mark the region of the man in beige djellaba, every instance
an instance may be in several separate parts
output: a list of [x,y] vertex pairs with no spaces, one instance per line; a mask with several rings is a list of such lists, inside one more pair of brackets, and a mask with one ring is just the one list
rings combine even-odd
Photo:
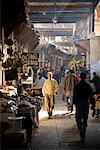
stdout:
[[52,73],[53,72],[48,72],[47,76],[48,78],[44,83],[42,90],[44,96],[44,100],[45,108],[47,111],[48,115],[48,119],[50,119],[51,118],[54,107],[55,101],[55,95],[57,94],[58,90],[58,84],[56,80],[54,78],[53,80]]
[[70,109],[72,113],[73,109],[73,91],[75,84],[76,86],[77,80],[76,75],[74,74],[72,69],[70,69],[68,75],[65,77],[63,91],[64,89],[65,100],[65,104],[67,107],[69,112]]

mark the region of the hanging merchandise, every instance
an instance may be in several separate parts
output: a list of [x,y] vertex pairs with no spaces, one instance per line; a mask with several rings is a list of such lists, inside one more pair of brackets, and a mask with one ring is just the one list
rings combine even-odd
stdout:
[[13,44],[13,40],[10,38],[9,38],[5,40],[5,44],[9,46],[12,46]]
[[7,48],[7,54],[12,55],[13,54],[13,50],[11,46],[10,48]]
[[12,59],[8,58],[7,61],[5,61],[2,65],[3,68],[7,68],[12,67],[13,61]]
[[18,72],[17,69],[11,69],[9,70],[5,70],[5,81],[12,80],[18,80],[18,74],[17,76]]
[[23,66],[23,64],[20,60],[19,58],[19,62],[18,60],[16,63],[17,68],[19,68]]

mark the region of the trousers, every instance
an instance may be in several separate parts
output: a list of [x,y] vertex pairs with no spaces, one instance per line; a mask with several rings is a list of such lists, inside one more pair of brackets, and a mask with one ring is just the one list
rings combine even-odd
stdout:
[[45,109],[47,110],[48,114],[50,114],[54,108],[55,100],[55,99],[54,95],[45,95],[44,102],[45,100]]
[[76,113],[75,118],[76,116],[76,122],[79,130],[84,129],[82,128],[86,129],[87,125],[88,116],[89,112],[89,102],[85,100],[79,100],[81,101],[77,102],[76,107]]

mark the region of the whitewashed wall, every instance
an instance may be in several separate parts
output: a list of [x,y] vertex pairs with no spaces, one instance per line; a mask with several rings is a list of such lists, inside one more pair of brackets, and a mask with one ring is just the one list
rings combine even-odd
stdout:
[[97,36],[94,35],[90,36],[90,62],[91,76],[94,71],[98,73],[100,76],[100,36]]

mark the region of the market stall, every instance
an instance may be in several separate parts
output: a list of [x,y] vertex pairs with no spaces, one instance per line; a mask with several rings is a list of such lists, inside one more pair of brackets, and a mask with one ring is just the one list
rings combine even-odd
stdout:
[[97,118],[100,117],[100,94],[97,94],[95,98],[96,102],[96,116]]
[[[42,102],[41,104],[42,99],[40,98],[30,96],[26,91],[22,93],[19,95],[9,95],[9,88],[4,87],[2,86],[0,90],[3,92],[0,92],[1,96],[0,107],[0,112],[1,120],[0,125],[1,123],[1,130],[5,125],[5,129],[1,132],[3,139],[2,137],[3,142],[6,142],[6,145],[9,146],[8,141],[11,142],[11,134],[13,139],[13,136],[16,137],[15,140],[15,141],[17,140],[16,138],[19,138],[19,136],[22,136],[22,142],[25,141],[28,143],[30,140],[32,136],[33,132],[35,128],[38,128],[39,124],[38,112],[40,111]],[[16,133],[16,136],[15,135]]]

